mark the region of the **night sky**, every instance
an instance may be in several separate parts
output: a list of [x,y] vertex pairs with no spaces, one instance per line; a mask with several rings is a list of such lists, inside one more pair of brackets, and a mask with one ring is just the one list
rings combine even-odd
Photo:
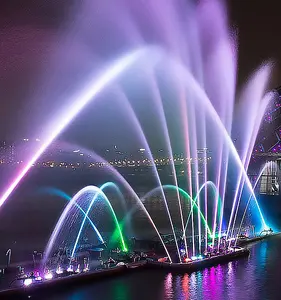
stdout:
[[[108,36],[112,24],[118,26],[118,9],[112,8],[111,1],[103,1],[102,7],[94,10],[92,17],[109,14],[108,23],[104,22],[103,35],[93,34],[90,40],[87,35],[80,35],[73,43],[72,36],[76,35],[76,30],[81,31],[87,24],[87,17],[81,16],[81,4],[90,1],[66,0],[28,0],[24,1],[12,0],[1,0],[0,5],[0,95],[1,99],[0,120],[0,139],[16,139],[30,134],[39,133],[57,108],[66,103],[64,99],[75,90],[75,84],[83,84],[83,72],[90,74],[92,68],[103,65],[104,57],[110,56],[114,57],[127,46],[125,39],[120,41],[117,53],[114,53],[114,47],[117,43],[113,36],[99,47],[94,47],[97,52],[89,53],[89,46],[97,45]],[[281,51],[281,26],[280,17],[281,5],[280,0],[228,0],[230,22],[238,30],[239,58],[238,84],[240,85],[258,65],[268,58],[276,62],[270,87],[275,87],[281,85],[280,71]],[[79,132],[72,131],[70,127],[68,135],[78,136]],[[93,20],[91,24],[94,33],[97,25]],[[109,93],[102,96],[102,98],[114,96]],[[84,113],[84,118],[88,118],[90,113]],[[97,125],[91,135],[98,131]],[[112,116],[115,107],[111,105]],[[93,112],[92,117],[96,118],[97,114]],[[115,22],[111,19],[115,15]],[[87,59],[92,63],[86,63]],[[63,65],[58,67],[59,62]],[[123,31],[121,27],[117,30]],[[114,126],[114,122],[109,125]],[[100,1],[91,1],[96,3]]]

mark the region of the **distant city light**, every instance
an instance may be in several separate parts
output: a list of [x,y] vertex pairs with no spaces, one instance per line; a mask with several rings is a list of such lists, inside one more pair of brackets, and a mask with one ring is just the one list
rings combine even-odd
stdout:
[[140,152],[144,152],[146,150],[144,148],[140,148],[139,150]]
[[36,138],[36,142],[40,142],[40,139]]
[[73,153],[79,153],[80,152],[79,148],[78,150],[73,150]]

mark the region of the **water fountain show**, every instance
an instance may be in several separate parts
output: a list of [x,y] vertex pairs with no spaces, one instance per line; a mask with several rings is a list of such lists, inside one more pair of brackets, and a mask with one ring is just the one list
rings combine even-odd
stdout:
[[[59,110],[42,129],[40,139],[28,160],[2,193],[0,200],[1,211],[8,207],[12,195],[18,191],[36,167],[65,132],[74,128],[79,114],[91,109],[92,117],[96,118],[100,101],[107,101],[106,110],[117,104],[119,117],[125,122],[118,139],[138,148],[138,157],[116,158],[110,161],[100,155],[98,138],[93,150],[84,146],[60,141],[60,149],[82,159],[101,175],[91,177],[90,172],[84,187],[75,191],[51,186],[41,186],[36,189],[37,197],[53,197],[65,207],[56,216],[57,220],[42,254],[34,253],[30,276],[20,268],[19,281],[26,286],[58,278],[73,277],[103,269],[144,266],[184,268],[190,270],[247,255],[249,251],[242,246],[253,240],[258,240],[272,234],[274,225],[270,223],[270,216],[264,214],[256,192],[261,183],[262,175],[270,169],[278,174],[278,168],[271,161],[264,165],[254,182],[248,178],[248,170],[259,129],[268,105],[275,95],[266,91],[273,64],[265,63],[256,69],[240,90],[236,92],[238,48],[236,31],[229,26],[225,9],[221,2],[216,0],[200,1],[196,4],[191,1],[148,1],[145,7],[128,0],[121,0],[108,9],[102,1],[97,1],[100,8],[100,14],[93,20],[86,18],[93,10],[91,1],[85,1],[85,18],[76,29],[82,38],[85,26],[106,25],[111,34],[100,42],[100,51],[112,47],[117,48],[120,56],[109,61],[105,64],[97,63],[100,67],[90,71],[78,81],[76,90],[62,94],[67,96]],[[138,189],[138,174],[144,170],[141,180],[150,181],[140,193]],[[111,15],[122,11],[123,19],[111,20]],[[110,133],[117,130],[114,126],[107,129]]]

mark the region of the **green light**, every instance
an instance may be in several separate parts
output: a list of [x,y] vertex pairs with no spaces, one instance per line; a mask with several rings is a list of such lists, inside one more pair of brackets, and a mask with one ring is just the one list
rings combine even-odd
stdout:
[[[118,221],[117,217],[111,204],[107,197],[103,197],[106,202],[108,205],[111,211],[112,216],[119,234],[121,242],[122,251],[127,252],[128,250],[126,245],[125,244],[124,238]],[[108,182],[104,184],[99,188],[102,190],[103,190],[107,187],[112,185],[112,183],[110,182]]]
[[[119,225],[119,227],[116,226],[116,228],[111,236],[110,241],[110,243],[115,242],[115,243],[119,240],[120,240],[121,246],[123,252],[128,252],[128,248],[125,242],[124,243],[123,245],[122,240],[122,239],[120,235],[120,229],[122,233],[122,230],[124,225],[122,224],[126,221],[124,219],[122,222],[118,223]],[[123,237],[123,232],[122,235]]]
[[122,232],[118,221],[117,218],[115,220],[116,224],[119,234],[121,242],[122,247],[122,251],[125,252],[129,251],[128,250],[124,240]]
[[[202,185],[199,190],[194,200],[193,201],[192,210],[194,206],[197,208],[197,212],[198,211],[198,207],[196,203],[197,200],[201,192],[205,186],[209,186],[211,187],[213,192],[213,196],[215,197],[217,193],[217,188],[212,181],[208,181]],[[200,215],[204,217],[203,222],[205,222],[205,226],[207,225],[207,228],[209,237],[214,237],[215,233],[215,228],[213,229],[213,233],[211,233],[211,231],[208,225],[207,224],[207,222],[201,211],[200,210]],[[222,212],[221,198],[219,194],[218,195],[218,204],[217,211],[219,220]],[[191,214],[191,210],[187,219],[185,230],[186,230]]]
[[[201,218],[204,224],[207,228],[208,234],[211,235],[211,231],[203,214],[196,203],[196,199],[197,199],[196,197],[194,201],[189,194],[184,190],[183,189],[178,187],[174,185],[163,185],[163,188],[166,189],[170,189],[177,190],[183,195],[185,199],[187,199],[191,202],[192,208],[192,209],[196,208],[197,212],[199,212]],[[185,232],[186,231],[188,222],[189,222],[190,217],[191,213],[191,210],[188,217],[185,228]]]

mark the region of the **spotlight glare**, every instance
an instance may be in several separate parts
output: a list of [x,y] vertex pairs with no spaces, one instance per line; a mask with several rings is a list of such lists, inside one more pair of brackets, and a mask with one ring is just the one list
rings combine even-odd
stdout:
[[31,285],[33,282],[34,281],[30,278],[28,278],[24,280],[24,286],[26,286],[26,287]]
[[53,278],[53,274],[50,272],[49,272],[45,274],[45,279],[48,280],[54,279]]

